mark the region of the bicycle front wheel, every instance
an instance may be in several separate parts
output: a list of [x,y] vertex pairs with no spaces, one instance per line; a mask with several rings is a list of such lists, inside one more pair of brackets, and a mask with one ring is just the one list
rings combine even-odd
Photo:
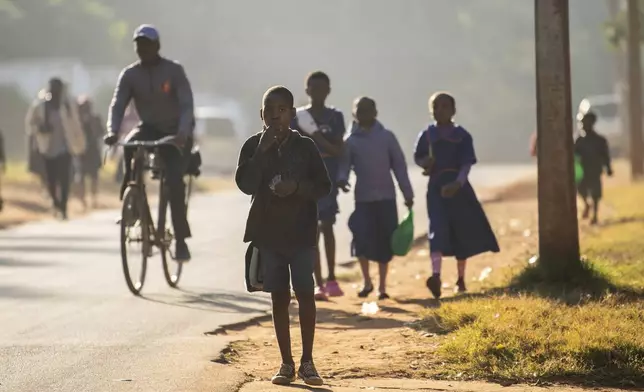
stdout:
[[145,281],[147,266],[147,260],[150,250],[149,224],[147,220],[146,206],[142,196],[137,188],[131,186],[126,189],[123,197],[122,210],[120,226],[120,236],[122,263],[123,270],[127,286],[134,295],[139,295]]
[[183,263],[177,260],[173,257],[171,252],[175,237],[173,231],[171,222],[167,219],[169,207],[168,190],[162,178],[158,215],[158,229],[160,241],[160,248],[162,260],[164,276],[166,281],[171,288],[176,288],[180,279],[182,273]]

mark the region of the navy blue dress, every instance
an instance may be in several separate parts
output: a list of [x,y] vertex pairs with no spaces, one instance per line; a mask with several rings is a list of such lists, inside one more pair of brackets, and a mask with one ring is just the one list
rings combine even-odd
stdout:
[[431,252],[440,252],[444,256],[452,256],[462,260],[487,252],[499,252],[499,246],[486,216],[469,181],[465,181],[461,189],[452,198],[446,198],[441,195],[441,188],[457,179],[461,166],[476,164],[476,158],[471,135],[463,127],[457,126],[447,132],[440,132],[436,126],[432,125],[419,134],[414,153],[415,161],[418,162],[429,157],[430,142],[435,161],[430,173],[427,195],[427,204],[429,219],[429,239]]

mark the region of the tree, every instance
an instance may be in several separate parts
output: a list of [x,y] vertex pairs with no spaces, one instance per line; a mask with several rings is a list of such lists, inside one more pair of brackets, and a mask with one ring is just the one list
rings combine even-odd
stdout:
[[579,246],[578,223],[573,168],[572,121],[569,25],[569,11],[568,0],[534,0],[535,8],[535,34],[537,95],[538,145],[539,252],[539,263],[550,280],[566,281],[581,269]]
[[[0,0],[0,38],[0,51],[4,60],[18,58],[53,57],[71,57],[80,59],[86,63],[111,63],[116,58],[124,56],[123,41],[129,33],[127,24],[122,20],[117,19],[113,10],[108,6],[109,2],[96,0],[46,0],[34,1]],[[13,40],[9,37],[20,37]]]

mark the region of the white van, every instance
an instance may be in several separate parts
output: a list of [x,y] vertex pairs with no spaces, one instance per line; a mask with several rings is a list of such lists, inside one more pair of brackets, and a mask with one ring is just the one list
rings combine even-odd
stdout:
[[242,113],[229,107],[215,106],[196,106],[195,111],[195,135],[203,161],[202,171],[211,174],[227,174],[233,172],[236,166],[240,147],[245,139],[245,130]]
[[617,155],[624,150],[625,142],[625,133],[622,127],[620,101],[619,95],[614,94],[589,96],[585,98],[580,102],[579,107],[578,116],[586,113],[590,111],[594,112],[597,116],[596,130],[600,134],[607,138],[610,147],[613,154]]

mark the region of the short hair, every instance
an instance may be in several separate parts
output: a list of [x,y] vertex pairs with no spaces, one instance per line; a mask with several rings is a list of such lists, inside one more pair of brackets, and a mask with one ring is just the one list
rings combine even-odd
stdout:
[[362,102],[366,102],[373,106],[374,109],[378,109],[377,108],[375,100],[367,96],[360,96],[354,100],[354,107],[356,107]]
[[452,105],[452,106],[455,110],[456,106],[456,102],[454,96],[449,93],[445,91],[435,92],[429,99],[429,104],[430,108],[433,107],[435,101],[440,98],[444,98],[448,100]]
[[278,85],[279,86],[274,86],[270,88],[265,92],[263,96],[262,103],[265,103],[267,99],[271,96],[277,96],[283,99],[292,107],[294,104],[294,97],[292,93],[289,89],[284,86]]
[[306,81],[307,86],[314,80],[321,80],[327,83],[328,84],[330,84],[330,79],[328,75],[325,72],[321,71],[316,71],[312,72],[307,76]]
[[581,118],[582,120],[586,118],[590,119],[594,124],[597,120],[597,116],[595,112],[589,110],[581,116]]

